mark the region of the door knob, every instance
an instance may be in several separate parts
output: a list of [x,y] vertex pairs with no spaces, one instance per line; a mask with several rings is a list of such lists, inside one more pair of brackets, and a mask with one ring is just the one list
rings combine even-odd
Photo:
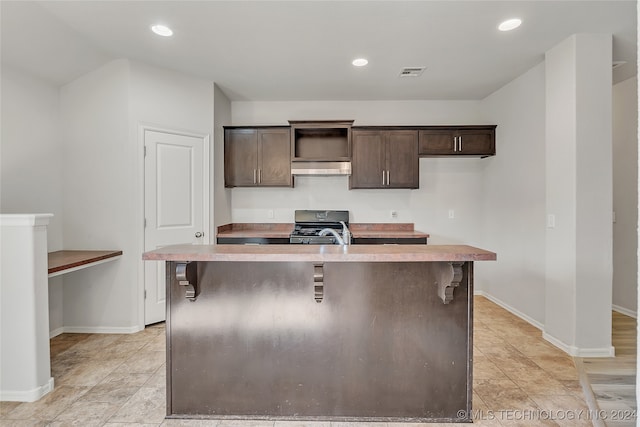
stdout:
[[196,238],[199,238],[204,236],[204,233],[202,232],[196,232],[195,235]]

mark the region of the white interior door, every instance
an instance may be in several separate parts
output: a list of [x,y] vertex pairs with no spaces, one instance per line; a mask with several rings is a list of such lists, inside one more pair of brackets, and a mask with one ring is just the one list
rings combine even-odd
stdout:
[[[156,249],[163,246],[176,244],[205,243],[204,233],[205,185],[204,173],[205,169],[204,138],[173,133],[144,130],[145,156],[145,251]],[[165,262],[147,262],[145,264],[145,325],[165,320]]]

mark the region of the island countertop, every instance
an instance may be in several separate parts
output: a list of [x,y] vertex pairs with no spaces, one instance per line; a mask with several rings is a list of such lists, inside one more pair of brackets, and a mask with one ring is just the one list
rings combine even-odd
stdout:
[[454,261],[487,261],[496,260],[496,253],[466,245],[350,245],[346,246],[336,245],[284,245],[174,245],[143,253],[143,260],[179,261],[181,262],[192,261],[295,262],[413,262]]

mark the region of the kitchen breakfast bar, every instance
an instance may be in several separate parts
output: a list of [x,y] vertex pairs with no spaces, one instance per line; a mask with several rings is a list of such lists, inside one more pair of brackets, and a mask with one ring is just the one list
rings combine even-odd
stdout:
[[473,262],[496,260],[495,253],[465,245],[175,245],[144,253],[143,259],[167,261],[167,418],[211,418],[391,421],[471,422],[473,349]]

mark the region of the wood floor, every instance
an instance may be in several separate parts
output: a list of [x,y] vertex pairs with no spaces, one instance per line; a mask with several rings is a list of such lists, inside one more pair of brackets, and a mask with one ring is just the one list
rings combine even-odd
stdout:
[[635,426],[637,413],[636,391],[637,349],[637,323],[636,319],[613,311],[612,324],[612,343],[615,348],[616,358],[585,358],[576,360],[576,364],[581,374],[583,373],[593,392],[593,395],[601,413],[596,419],[596,425],[604,425],[612,427]]
[[[135,334],[123,335],[97,334],[63,334],[51,340],[52,373],[56,389],[35,403],[0,402],[0,423],[3,427],[16,426],[82,426],[139,427],[201,426],[292,427],[386,427],[451,426],[460,424],[373,423],[282,421],[214,420],[165,420],[165,350],[164,325],[159,324]],[[541,331],[482,297],[476,297],[474,311],[474,374],[473,417],[475,426],[592,426],[594,416],[587,405],[574,360],[544,340]],[[595,394],[611,402],[617,400],[605,384],[599,387],[603,372],[598,371],[597,362],[586,360],[581,365],[593,368],[591,372]],[[629,333],[615,332],[614,342],[620,353],[635,354],[635,341]],[[630,360],[624,369],[611,362],[621,377],[631,382]],[[629,387],[617,387],[630,397]],[[608,376],[609,368],[601,370]]]

